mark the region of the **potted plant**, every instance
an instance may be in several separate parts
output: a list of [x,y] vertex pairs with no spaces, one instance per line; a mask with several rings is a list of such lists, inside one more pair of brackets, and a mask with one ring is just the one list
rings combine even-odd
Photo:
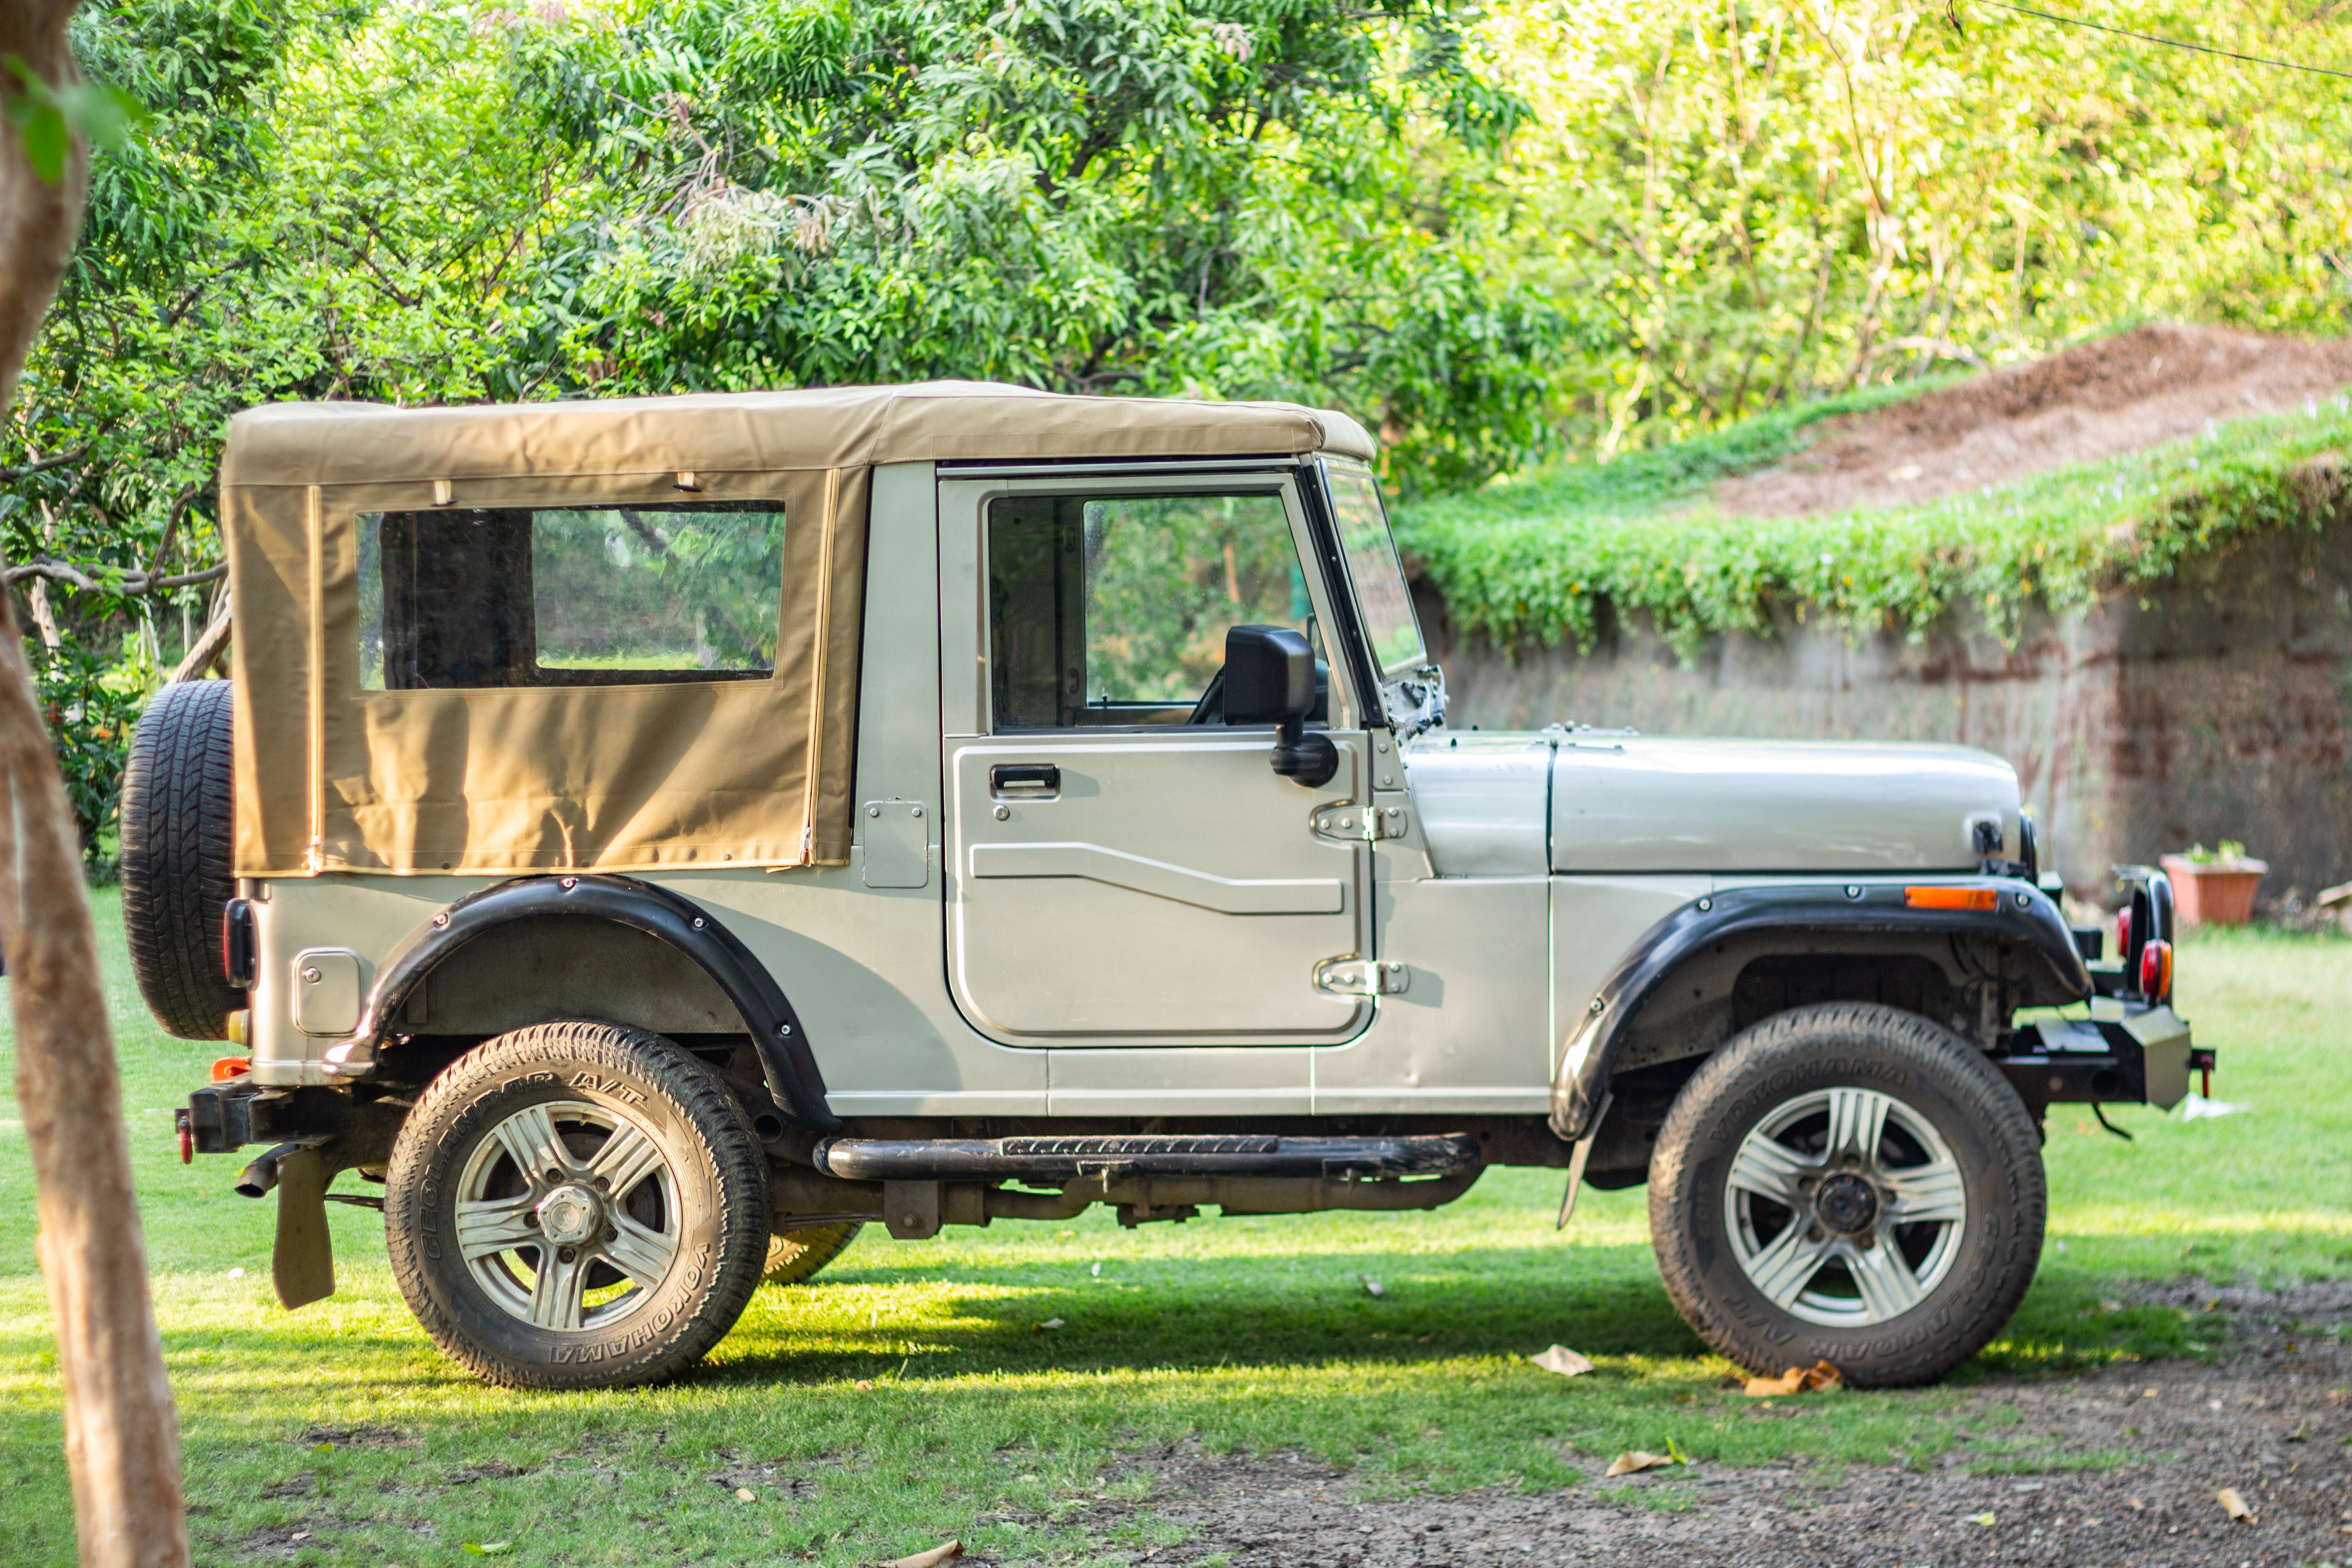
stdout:
[[2212,850],[2199,843],[2185,854],[2162,856],[2162,865],[2173,883],[2178,915],[2184,924],[2244,925],[2252,917],[2256,888],[2268,869],[2265,862],[2245,857],[2243,844],[2226,839]]

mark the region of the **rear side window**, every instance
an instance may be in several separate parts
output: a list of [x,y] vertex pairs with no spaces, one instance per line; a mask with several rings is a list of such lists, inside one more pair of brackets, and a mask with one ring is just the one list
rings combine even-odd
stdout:
[[583,509],[446,509],[362,514],[358,521],[362,688],[377,690],[642,684],[765,678],[773,672],[779,627],[784,515],[777,501]]
[[1312,636],[1310,603],[1283,498],[1276,492],[1007,496],[992,501],[988,515],[992,704],[998,730],[1185,722],[1223,667],[1225,630],[1239,624],[1286,625]]

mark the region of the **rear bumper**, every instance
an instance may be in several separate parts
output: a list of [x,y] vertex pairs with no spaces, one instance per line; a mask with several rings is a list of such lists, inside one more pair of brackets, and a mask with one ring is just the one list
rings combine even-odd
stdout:
[[347,1132],[354,1120],[352,1096],[341,1090],[317,1088],[274,1089],[256,1084],[248,1078],[242,1077],[197,1089],[175,1116],[176,1128],[186,1139],[192,1153],[227,1153],[247,1145],[326,1138]]
[[2210,1054],[2194,1047],[2189,1026],[2168,1005],[2129,1007],[2121,1018],[2048,1021],[2024,1026],[2010,1037],[2010,1050],[1992,1058],[2032,1109],[2060,1102],[2147,1103],[2167,1110],[2186,1097],[2192,1068],[2211,1067]]

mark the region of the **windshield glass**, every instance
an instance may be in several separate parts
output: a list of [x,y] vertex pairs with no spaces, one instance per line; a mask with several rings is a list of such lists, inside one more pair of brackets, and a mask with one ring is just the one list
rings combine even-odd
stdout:
[[1423,664],[1427,657],[1376,483],[1368,469],[1326,464],[1324,469],[1334,506],[1341,547],[1347,561],[1367,636],[1377,665],[1384,674]]

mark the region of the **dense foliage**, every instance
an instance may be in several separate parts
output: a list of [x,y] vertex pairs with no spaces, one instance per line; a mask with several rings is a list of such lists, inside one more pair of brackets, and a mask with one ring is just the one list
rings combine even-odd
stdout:
[[114,829],[130,738],[143,703],[143,688],[120,679],[111,658],[82,643],[66,643],[56,648],[33,648],[33,670],[43,711],[55,739],[68,804],[94,870],[110,875],[112,861],[104,846]]
[[[2352,246],[2352,105],[2342,81],[2165,47],[1958,1],[1918,8],[1862,0],[1535,0],[1499,9],[1488,37],[1535,113],[1507,169],[1516,218],[1509,275],[1537,294],[1580,303],[1585,349],[1563,373],[1562,419],[1601,457],[1825,393],[2033,354],[2128,319],[2171,317],[2299,331],[2343,331]],[[2049,9],[2223,49],[2352,68],[2344,28],[2320,0],[2123,2]]]
[[2258,531],[2319,525],[2337,518],[2351,493],[2342,456],[2352,447],[2352,399],[2341,395],[2302,414],[2227,422],[2200,439],[2079,466],[1933,503],[1818,518],[1726,518],[1708,508],[1702,492],[1712,478],[1764,463],[1801,443],[1809,416],[1884,399],[1849,399],[1792,416],[1760,420],[1599,468],[1576,468],[1410,510],[1399,522],[1400,541],[1444,595],[1458,630],[1487,637],[1507,650],[1567,644],[1589,650],[1597,640],[1600,605],[1644,617],[1685,658],[1717,631],[1768,632],[1775,605],[1866,631],[1888,626],[1917,637],[1948,610],[1975,609],[1997,636],[2013,639],[2029,608],[2074,609],[2100,595],[2168,581],[2185,564]]
[[1319,0],[748,0],[635,4],[265,5],[256,0],[129,0],[87,11],[85,58],[160,111],[137,152],[102,165],[82,258],[37,370],[45,396],[13,437],[31,449],[100,445],[135,461],[140,493],[79,513],[115,529],[208,468],[225,413],[274,397],[349,395],[421,403],[973,376],[1072,390],[1292,396],[1361,408],[1396,435],[1391,477],[1406,488],[1480,480],[1543,443],[1552,312],[1481,279],[1482,222],[1464,168],[1431,169],[1430,146],[1467,160],[1494,154],[1525,110],[1470,68],[1455,18],[1434,0],[1386,0],[1362,10]]

